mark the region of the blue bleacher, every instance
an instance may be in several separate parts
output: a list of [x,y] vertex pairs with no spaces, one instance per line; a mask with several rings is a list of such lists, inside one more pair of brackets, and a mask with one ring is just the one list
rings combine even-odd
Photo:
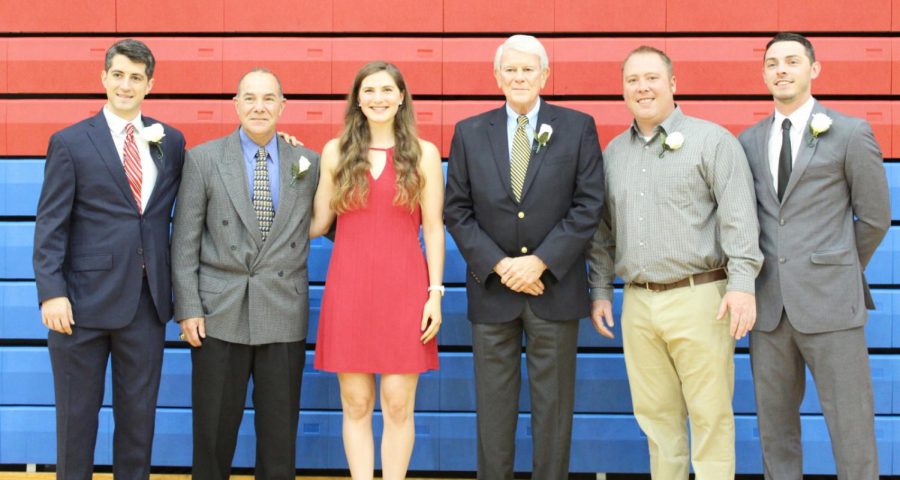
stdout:
[[894,163],[886,163],[885,167],[889,185],[891,203],[892,219],[900,220],[900,164]]
[[[416,403],[417,435],[411,469],[431,471],[470,471],[476,468],[475,403],[470,324],[466,317],[465,264],[448,234],[445,280],[450,286],[444,299],[444,323],[439,337],[441,369],[421,376]],[[616,339],[607,339],[596,333],[589,319],[581,319],[571,469],[576,472],[640,473],[649,471],[646,441],[631,413],[630,396],[621,349],[621,289],[615,289]],[[0,340],[42,342],[47,334],[40,320],[31,262],[34,223],[26,219],[34,215],[43,170],[43,159],[0,159]],[[55,420],[52,379],[46,346],[0,345],[0,464],[55,464]],[[302,392],[297,465],[305,469],[347,468],[341,440],[340,395],[335,375],[313,369],[314,351],[308,350]],[[167,325],[167,340],[174,343],[165,351],[153,460],[154,466],[188,467],[191,462],[190,349],[179,346],[177,324]],[[900,263],[894,253],[900,248],[900,227],[893,227],[866,270],[877,308],[871,315],[865,331],[871,349],[900,349],[900,291],[892,288],[900,280]],[[880,353],[871,355],[876,417],[876,429],[882,474],[900,474],[900,354]],[[735,397],[738,473],[762,472],[751,370],[746,352],[735,356]],[[807,390],[802,404],[805,473],[833,475],[834,467],[827,430],[813,380],[807,371]],[[313,240],[310,258],[310,345],[315,341],[324,283],[332,244],[326,239]],[[516,464],[517,471],[531,470],[530,400],[525,379],[527,370],[523,356]],[[252,403],[249,397],[234,462],[235,467],[252,467],[255,461]],[[111,464],[112,422],[108,371],[107,386],[96,451],[96,464]],[[900,221],[900,164],[886,164],[892,195],[892,216]],[[381,427],[381,416],[376,414],[376,433]],[[737,344],[747,348],[746,339]]]
[[[0,282],[0,339],[46,339],[46,330],[40,322],[35,284],[30,281]],[[869,321],[866,327],[867,340],[870,348],[890,348],[900,345],[900,322],[893,322],[896,308],[900,309],[900,300],[894,301],[900,291],[881,289],[873,289],[872,294],[878,310],[869,312]],[[443,323],[438,339],[440,346],[471,346],[471,327],[466,315],[466,300],[465,289],[461,287],[449,287],[443,302]],[[616,325],[613,329],[616,339],[609,339],[599,335],[588,318],[582,319],[580,324],[579,347],[621,347],[621,328],[619,323],[621,310],[622,289],[615,289],[613,302]],[[310,289],[310,306],[308,343],[315,343],[320,306],[324,287],[313,285]],[[179,329],[175,323],[168,325],[166,337],[168,341],[178,341]],[[746,338],[737,343],[738,347],[748,347],[748,342]]]
[[[579,413],[627,413],[631,411],[631,401],[622,353],[582,354],[578,356],[575,411]],[[24,405],[53,406],[53,388],[49,357],[45,347],[0,347],[0,406]],[[422,374],[419,382],[416,411],[475,411],[475,394],[472,355],[460,352],[445,352],[440,354],[441,369]],[[191,406],[191,368],[190,353],[187,348],[170,348],[165,352],[158,406],[168,408],[186,408]],[[317,410],[341,410],[338,382],[334,374],[315,370],[313,366],[313,351],[308,351],[302,387],[300,408]],[[878,355],[871,358],[876,415],[888,415],[900,412],[894,402],[900,379],[895,382],[894,371],[900,371],[900,355]],[[751,414],[755,412],[754,394],[748,354],[737,354],[735,360],[735,384],[734,409],[737,414]],[[807,386],[801,412],[805,414],[820,414],[821,410],[815,386],[807,370]],[[519,412],[530,412],[530,396],[528,391],[526,361],[522,356]],[[108,366],[104,405],[111,405],[110,370]],[[248,390],[247,408],[253,407]]]
[[[573,472],[607,472],[636,473],[648,471],[646,443],[632,415],[576,414],[574,418],[571,468]],[[474,471],[476,455],[475,418],[473,413],[418,413],[416,417],[416,446],[410,468],[416,470]],[[52,407],[15,407],[0,407],[0,463],[20,463],[23,457],[41,464],[55,464],[55,449],[45,447],[54,443],[55,413]],[[307,469],[329,469],[346,468],[341,441],[340,413],[304,409],[299,418],[297,467]],[[157,415],[157,433],[154,443],[154,465],[165,466],[190,465],[191,414],[189,409],[159,408]],[[833,474],[834,470],[827,428],[822,416],[805,416],[801,419],[804,436],[804,472],[812,474]],[[738,473],[761,472],[761,457],[755,416],[737,415],[736,420]],[[900,473],[893,469],[898,443],[897,418],[878,416],[876,420],[876,433],[882,474]],[[238,444],[234,459],[234,467],[251,467],[255,459],[252,410],[247,410],[240,428]],[[517,433],[516,470],[530,471],[531,445],[529,415],[521,413]],[[96,462],[102,464],[111,461],[112,410],[105,408],[100,411],[101,423],[96,452]],[[374,431],[382,429],[380,415],[376,414]]]
[[37,207],[38,197],[43,179],[44,160],[7,159],[0,161],[0,206],[0,216],[34,216]]
[[[31,260],[32,256],[34,228],[34,222],[0,222],[0,278],[9,279],[25,279],[34,277]],[[869,282],[874,285],[888,285],[893,283],[894,278],[900,278],[900,264],[893,264],[895,253],[900,246],[900,227],[891,227],[887,236],[875,253],[866,271]],[[309,262],[309,281],[314,282],[324,282],[333,242],[323,238],[316,238],[311,243]],[[449,284],[461,284],[465,282],[465,264],[449,233],[446,237],[447,254],[444,281]]]

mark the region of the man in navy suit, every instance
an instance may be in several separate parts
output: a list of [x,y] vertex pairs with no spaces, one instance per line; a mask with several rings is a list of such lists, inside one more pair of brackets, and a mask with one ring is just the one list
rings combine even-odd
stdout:
[[494,76],[507,101],[503,106],[457,123],[449,157],[445,210],[446,225],[467,263],[468,316],[472,324],[476,389],[478,441],[478,479],[485,480],[511,479],[513,475],[522,345],[524,334],[532,410],[533,479],[566,479],[568,475],[574,402],[575,369],[579,319],[590,314],[584,254],[599,222],[604,196],[602,157],[594,120],[588,115],[543,101],[539,95],[550,74],[546,50],[533,36],[516,35],[506,40],[495,52]]
[[141,103],[153,85],[154,56],[145,44],[129,39],[117,42],[107,51],[101,80],[109,100],[100,113],[55,133],[50,140],[35,227],[34,267],[43,323],[50,329],[48,341],[54,377],[57,413],[57,474],[60,479],[90,479],[107,362],[112,355],[114,415],[113,472],[116,479],[146,479],[149,475],[154,420],[163,352],[165,324],[173,313],[169,260],[169,230],[171,213],[183,165],[185,141],[180,131],[141,115]]

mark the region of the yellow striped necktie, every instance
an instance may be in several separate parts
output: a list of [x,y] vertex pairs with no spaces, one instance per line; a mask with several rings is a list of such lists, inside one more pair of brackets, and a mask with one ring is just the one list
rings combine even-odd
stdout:
[[528,140],[528,136],[526,130],[528,122],[528,118],[524,115],[520,115],[517,120],[518,126],[514,135],[513,139],[511,159],[510,165],[511,169],[511,185],[516,201],[520,201],[531,154],[531,149]]

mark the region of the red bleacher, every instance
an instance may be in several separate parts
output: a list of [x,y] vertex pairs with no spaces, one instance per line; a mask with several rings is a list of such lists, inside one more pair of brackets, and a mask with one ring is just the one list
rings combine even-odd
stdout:
[[7,80],[7,55],[8,41],[4,38],[0,38],[0,93],[7,93],[7,87],[8,89]]
[[[6,115],[0,108],[0,126],[7,126],[5,138],[7,155],[40,155],[46,152],[47,140],[54,131],[96,113],[103,104],[102,100],[0,100],[0,107],[6,107]],[[192,146],[223,135],[237,126],[237,119],[232,101],[227,100],[146,100],[144,111],[148,116],[156,116],[181,129]],[[347,102],[340,100],[318,101],[290,99],[279,124],[280,129],[296,136],[313,149],[320,150],[327,140],[339,134]],[[472,101],[419,101],[414,104],[420,135],[438,146],[444,157],[448,154],[455,124],[460,120],[503,105],[500,100]],[[773,112],[770,101],[691,100],[679,102],[685,113],[718,123],[736,135]],[[878,101],[824,101],[825,105],[869,121],[885,156],[893,157],[894,138],[900,143],[900,110],[900,102]],[[593,115],[603,146],[629,126],[632,118],[622,101],[562,101],[558,103]]]
[[[121,32],[222,32],[224,28],[224,0],[116,0],[115,4],[116,20],[116,31]],[[95,11],[96,7],[92,5],[85,10],[89,12]],[[277,16],[278,12],[270,11],[271,16]]]
[[331,32],[333,28],[333,6],[331,0],[254,0],[250,6],[246,0],[224,0],[224,16],[223,31],[231,32]]
[[7,119],[6,110],[7,110],[6,105],[2,102],[0,102],[0,155],[7,155],[7,126],[6,117]]
[[[346,94],[359,67],[370,60],[383,59],[397,64],[404,73],[413,95],[500,95],[492,70],[493,55],[500,41],[496,38],[362,37],[356,38],[210,37],[144,37],[158,61],[153,92],[164,94],[232,94],[241,75],[253,67],[264,66],[279,75],[287,94]],[[630,50],[645,43],[666,50],[674,62],[679,95],[766,95],[761,77],[766,38],[749,37],[605,38],[542,38],[551,60],[551,73],[544,95],[621,95],[621,62]],[[105,50],[111,39],[100,37],[32,37],[0,39],[0,93],[34,94],[49,93],[100,93],[99,76]],[[814,82],[814,93],[834,95],[886,95],[900,91],[900,40],[886,37],[821,37],[813,39],[823,66],[822,76]]]
[[283,32],[287,34],[315,32],[415,33],[556,32],[590,32],[600,34],[611,32],[769,32],[783,30],[810,32],[881,32],[900,31],[900,8],[898,0],[819,1],[813,0],[731,0],[727,2],[712,2],[705,0],[648,0],[638,5],[612,0],[382,0],[376,2],[360,2],[356,0],[258,0],[251,6],[239,0],[80,0],[27,2],[8,0],[0,2],[0,32],[91,32],[95,33],[190,32]]
[[649,45],[664,49],[666,40],[654,38],[561,38],[554,41],[554,57],[551,67],[551,76],[555,87],[554,92],[558,95],[580,95],[589,94],[622,95],[622,78],[621,71],[622,61],[630,51],[642,45]]
[[341,38],[333,40],[332,84],[330,93],[347,94],[351,88],[353,80],[360,67],[373,60],[385,60],[396,64],[403,74],[408,86],[413,94],[442,94],[442,40],[438,38]]
[[739,0],[719,1],[697,0],[668,0],[666,4],[666,14],[667,20],[666,31],[673,32],[704,32],[741,31],[745,32],[764,31],[778,31],[778,6],[780,2],[789,0]]
[[356,0],[328,0],[328,3],[333,3],[333,27],[335,32],[439,32],[443,30],[442,10],[458,0],[398,0],[383,0],[364,2]]
[[858,32],[889,31],[892,27],[891,22],[892,0],[860,0],[848,1],[834,0],[830,1],[804,0],[778,0],[778,29],[790,31]]
[[520,31],[531,32],[551,32],[555,30],[554,19],[555,5],[553,0],[495,0],[491,1],[479,0],[445,0],[443,12],[444,31],[451,32],[516,32]]
[[255,67],[264,67],[274,72],[280,78],[285,94],[309,94],[330,93],[332,69],[332,40],[324,38],[225,38],[223,42],[223,93],[230,94],[236,92],[238,81],[243,74]]
[[610,32],[662,32],[666,30],[666,0],[645,0],[640,3],[640,7],[636,8],[635,4],[618,0],[556,0],[554,6],[556,32],[595,32],[599,34]]
[[53,1],[27,1],[5,0],[0,2],[0,32],[62,32],[66,33],[87,32],[117,32],[116,19],[116,0],[75,0]]

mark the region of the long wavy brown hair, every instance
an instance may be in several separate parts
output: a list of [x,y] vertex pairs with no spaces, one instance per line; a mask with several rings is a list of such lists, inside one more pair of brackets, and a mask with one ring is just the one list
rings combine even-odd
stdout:
[[422,152],[417,135],[412,99],[401,73],[395,65],[382,61],[373,61],[362,67],[355,77],[352,89],[348,96],[343,130],[339,139],[340,159],[334,177],[335,190],[330,206],[339,214],[365,205],[368,197],[369,187],[367,175],[371,167],[368,157],[370,132],[367,119],[359,106],[359,94],[363,80],[370,75],[383,71],[391,76],[402,94],[403,99],[393,122],[395,141],[393,160],[393,165],[396,172],[396,194],[394,198],[394,205],[408,206],[411,212],[418,205],[425,185],[425,179],[419,167],[419,163]]

